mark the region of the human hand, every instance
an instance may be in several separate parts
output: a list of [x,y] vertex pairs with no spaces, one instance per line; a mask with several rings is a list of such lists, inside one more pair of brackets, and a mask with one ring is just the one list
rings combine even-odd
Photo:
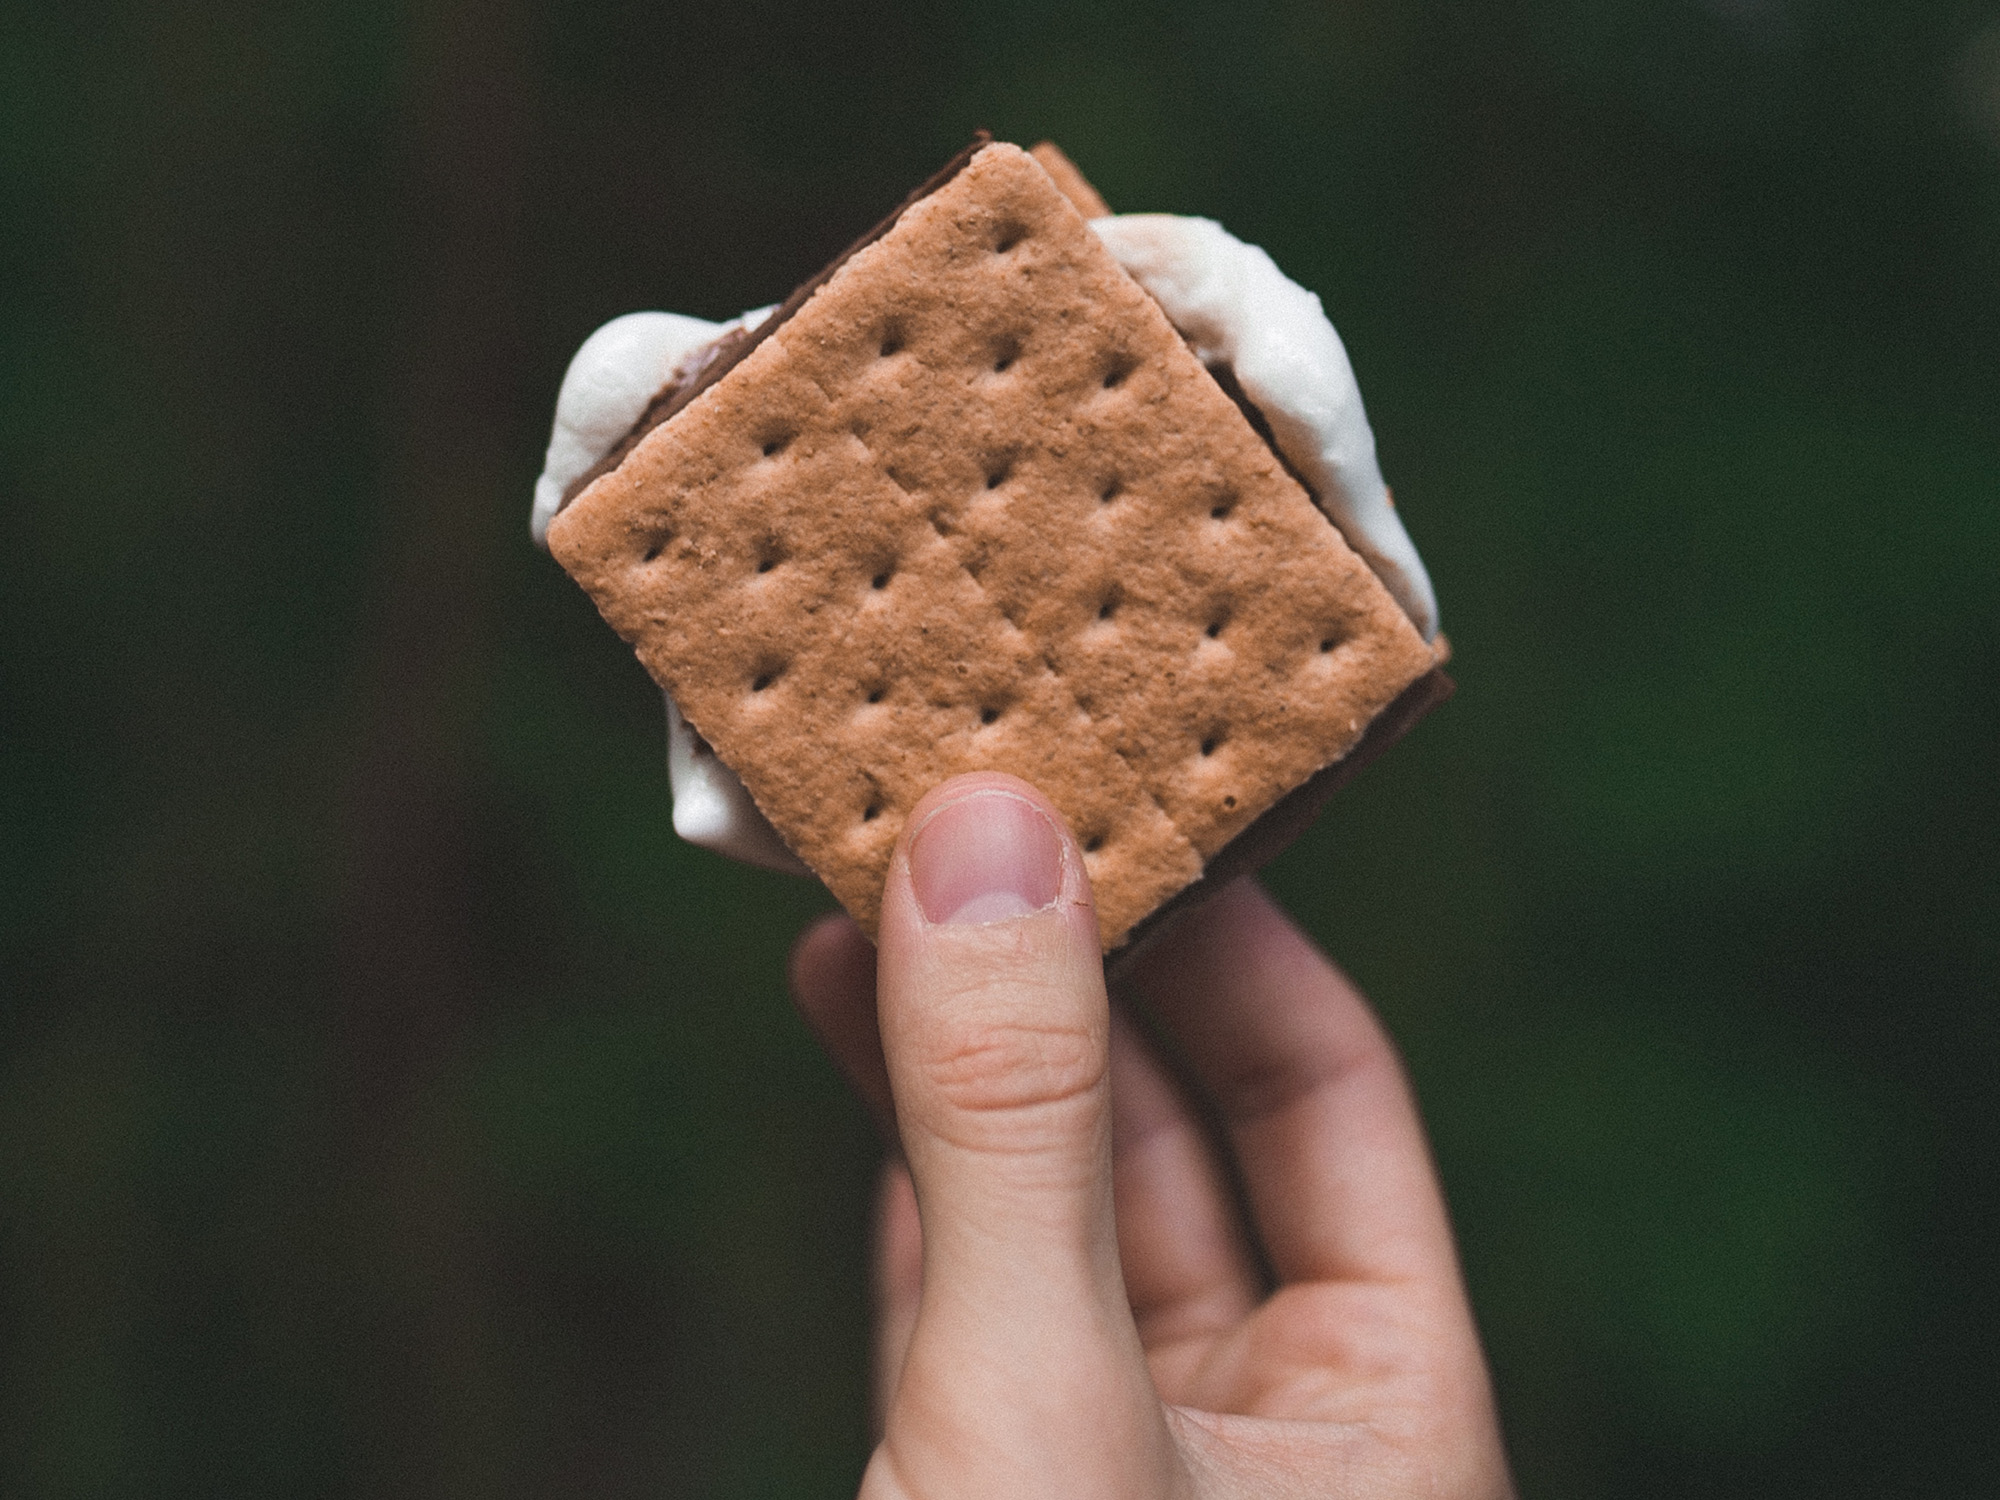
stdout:
[[[938,787],[914,809],[887,876],[878,955],[844,916],[811,927],[794,952],[792,985],[802,1011],[901,1150],[884,1170],[878,1222],[876,1390],[880,1437],[861,1487],[865,1500],[995,1497],[1426,1497],[1430,1500],[1495,1500],[1512,1494],[1488,1382],[1435,1176],[1401,1063],[1363,999],[1251,881],[1240,882],[1189,915],[1138,961],[1120,992],[1154,1012],[1213,1105],[1240,1170],[1251,1224],[1243,1224],[1220,1162],[1187,1097],[1130,1020],[1108,1005],[1083,858],[1048,800],[1015,778],[982,773]],[[1254,1232],[1279,1282],[1267,1294],[1249,1244]]]

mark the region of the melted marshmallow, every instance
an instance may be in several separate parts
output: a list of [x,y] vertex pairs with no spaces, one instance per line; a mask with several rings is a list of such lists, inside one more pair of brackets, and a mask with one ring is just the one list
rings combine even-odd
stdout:
[[637,423],[654,397],[680,371],[691,355],[699,353],[730,329],[760,320],[773,309],[764,307],[721,324],[667,312],[638,312],[616,318],[594,331],[573,357],[560,388],[552,433],[542,473],[536,483],[530,522],[534,541],[545,548],[547,526],[561,507],[565,491],[611,451]]
[[1206,365],[1228,364],[1245,394],[1269,422],[1278,447],[1315,493],[1323,509],[1430,641],[1437,633],[1437,604],[1429,577],[1393,506],[1377,462],[1375,444],[1347,352],[1316,296],[1284,276],[1264,250],[1236,239],[1211,219],[1137,213],[1096,219],[1090,224],[1124,269],[1149,292]]
[[715,754],[684,719],[670,696],[665,697],[668,732],[668,768],[673,800],[672,820],[676,834],[686,842],[717,851],[743,862],[784,873],[811,874],[758,809],[738,777]]
[[[1229,364],[1248,399],[1263,413],[1284,456],[1306,480],[1331,519],[1430,640],[1437,632],[1437,610],[1430,580],[1390,501],[1350,362],[1317,297],[1283,276],[1265,252],[1234,238],[1211,220],[1166,215],[1123,215],[1091,220],[1091,226],[1129,274],[1149,292],[1206,365]],[[638,421],[655,394],[722,333],[759,322],[773,309],[763,307],[721,324],[659,311],[634,313],[609,322],[585,340],[564,376],[543,473],[537,481],[530,529],[541,546],[566,489],[615,447]],[[763,816],[742,784],[687,724],[669,697],[666,702],[674,827],[682,839],[765,869],[810,873]]]
[[[531,532],[538,545],[546,546],[547,527],[562,504],[564,493],[627,435],[655,396],[696,357],[731,328],[755,325],[774,309],[766,307],[720,323],[664,312],[639,312],[616,318],[593,333],[574,355],[559,392],[553,429],[531,511]],[[754,865],[790,873],[810,874],[756,807],[748,791],[694,731],[667,696],[668,762],[675,832],[685,841]]]

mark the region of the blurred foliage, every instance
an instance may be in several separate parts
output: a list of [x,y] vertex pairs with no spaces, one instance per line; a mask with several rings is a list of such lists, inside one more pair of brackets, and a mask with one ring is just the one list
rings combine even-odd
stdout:
[[0,593],[0,1491],[23,1495],[839,1494],[862,1463],[868,1130],[782,999],[784,946],[822,894],[698,855],[669,834],[658,695],[523,525],[550,403],[569,352],[603,318],[649,305],[719,316],[778,298],[978,126],[1061,141],[1117,206],[1213,215],[1321,292],[1353,352],[1398,500],[1438,579],[1462,690],[1273,868],[1272,885],[1373,993],[1410,1057],[1448,1182],[1525,1492],[1539,1496],[1959,1496],[2000,1490],[2000,1263],[2000,806],[2000,13],[1971,0],[1303,0],[664,6],[632,0],[108,0],[0,7],[0,463],[9,499]]

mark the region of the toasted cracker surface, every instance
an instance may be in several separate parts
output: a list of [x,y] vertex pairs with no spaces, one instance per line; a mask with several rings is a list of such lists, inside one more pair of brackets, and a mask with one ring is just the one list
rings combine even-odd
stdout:
[[1139,287],[1116,264],[1042,166],[1016,147],[994,144],[845,265],[749,357],[583,492],[551,525],[549,544],[790,844],[872,934],[891,848],[908,810],[932,786],[961,771],[998,768],[1034,781],[1063,811],[1084,845],[1105,947],[1199,875],[1205,861],[1279,798],[1349,750],[1383,708],[1434,662],[1418,633]]

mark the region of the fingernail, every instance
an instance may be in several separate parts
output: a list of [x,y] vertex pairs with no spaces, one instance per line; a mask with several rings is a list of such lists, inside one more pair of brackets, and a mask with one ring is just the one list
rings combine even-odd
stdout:
[[1060,889],[1062,857],[1061,837],[1045,813],[1020,796],[1002,791],[974,792],[935,811],[910,841],[909,860],[914,892],[925,916],[934,924],[991,922],[1021,916],[1053,905]]

